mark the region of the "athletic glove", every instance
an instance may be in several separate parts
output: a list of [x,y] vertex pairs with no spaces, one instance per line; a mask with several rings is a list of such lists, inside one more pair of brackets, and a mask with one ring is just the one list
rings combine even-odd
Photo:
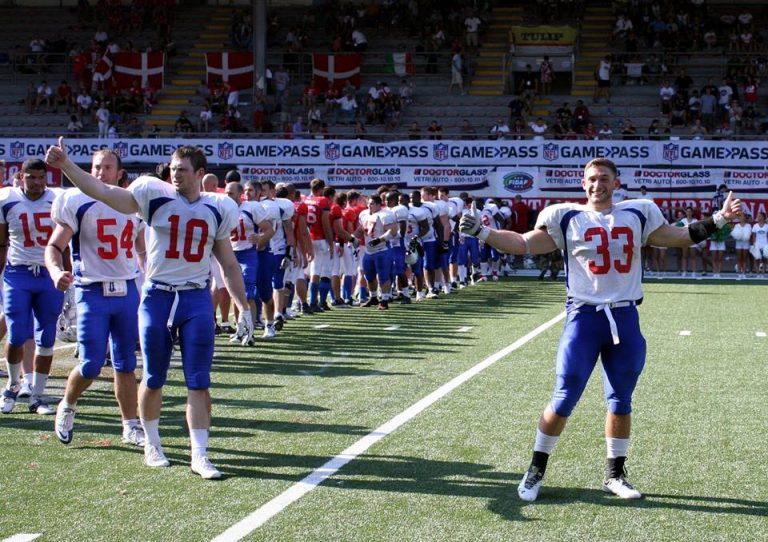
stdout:
[[374,248],[383,243],[383,240],[379,238],[375,238],[370,241],[369,241],[367,246],[370,248]]
[[254,329],[251,310],[241,312],[237,324],[236,333],[230,337],[230,342],[234,343],[239,342],[244,346],[251,346],[255,345],[255,341],[253,337]]
[[459,228],[460,232],[478,238],[482,241],[486,241],[490,233],[490,229],[487,227],[482,225],[480,213],[477,210],[475,203],[473,201],[472,205],[471,212],[463,215],[459,223]]

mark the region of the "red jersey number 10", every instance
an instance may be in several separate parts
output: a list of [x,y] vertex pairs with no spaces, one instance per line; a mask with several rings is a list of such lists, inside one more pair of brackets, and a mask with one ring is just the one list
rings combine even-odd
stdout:
[[[170,224],[170,233],[169,246],[164,256],[169,259],[178,259],[183,255],[185,261],[194,263],[200,262],[203,258],[208,237],[208,223],[201,219],[191,219],[186,222],[181,233],[183,240],[182,254],[179,252],[180,215],[172,215],[167,218]],[[199,230],[199,238],[195,246],[193,246],[196,230]]]

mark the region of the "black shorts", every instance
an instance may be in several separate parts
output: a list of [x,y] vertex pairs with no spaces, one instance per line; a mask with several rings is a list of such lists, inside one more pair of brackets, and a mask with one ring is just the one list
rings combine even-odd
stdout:
[[610,87],[610,80],[606,80],[598,79],[597,83],[599,88],[606,88]]

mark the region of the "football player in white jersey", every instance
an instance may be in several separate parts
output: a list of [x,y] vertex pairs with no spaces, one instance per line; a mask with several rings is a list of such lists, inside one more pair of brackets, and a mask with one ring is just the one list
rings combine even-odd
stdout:
[[243,187],[239,181],[227,182],[225,189],[226,194],[238,207],[238,222],[230,237],[231,244],[242,273],[247,297],[251,310],[252,315],[256,315],[257,278],[259,251],[265,248],[274,234],[273,226],[267,218],[266,209],[256,201],[242,201]]
[[[111,360],[114,371],[114,393],[120,409],[123,427],[122,442],[139,446],[145,445],[145,436],[138,419],[135,346],[138,340],[138,313],[139,297],[136,281],[140,271],[139,260],[143,260],[145,252],[143,224],[137,216],[120,213],[74,188],[66,191],[53,202],[52,217],[56,225],[45,252],[46,267],[56,287],[65,292],[71,285],[75,285],[77,304],[77,336],[80,364],[70,372],[63,398],[57,408],[55,432],[60,441],[68,445],[72,439],[77,401],[100,373],[104,365],[107,350],[111,345]],[[120,156],[107,149],[95,152],[92,161],[91,174],[105,184],[117,186],[123,171]],[[69,243],[74,267],[71,271],[64,267],[64,253]]]
[[[488,244],[483,244],[481,247],[480,259],[481,257],[481,272],[484,281],[490,275],[495,282],[499,280],[498,274],[500,255],[496,248]],[[503,219],[495,202],[490,198],[483,202],[478,202],[482,204],[481,211],[481,219],[484,226],[494,229],[499,229]]]
[[[392,260],[390,240],[396,235],[397,225],[394,214],[389,212],[382,212],[382,198],[378,195],[373,195],[369,198],[368,209],[361,212],[359,217],[360,223],[359,229],[355,234],[363,233],[365,241],[365,251],[362,261],[363,272],[371,294],[370,300],[360,306],[367,307],[378,305],[379,310],[388,310],[391,297],[391,286]],[[376,296],[377,286],[382,294],[380,299]]]
[[8,382],[3,393],[2,413],[7,414],[13,411],[20,388],[20,374],[25,342],[34,335],[36,344],[29,411],[38,414],[53,414],[54,410],[44,401],[43,396],[53,357],[53,347],[56,337],[56,324],[63,305],[64,294],[55,288],[44,265],[44,250],[54,228],[50,213],[56,193],[47,187],[47,166],[41,159],[28,159],[21,165],[22,186],[0,190],[0,271],[4,270],[4,307],[8,330],[5,352],[8,372]]
[[427,298],[437,297],[443,282],[442,270],[443,264],[442,257],[449,249],[450,226],[448,220],[448,212],[447,205],[443,202],[438,200],[438,192],[436,187],[422,187],[421,193],[422,206],[430,210],[432,217],[432,223],[434,234],[430,240],[424,238],[426,280],[429,291]]
[[426,274],[424,268],[427,244],[430,240],[434,242],[435,237],[433,225],[433,217],[430,209],[422,204],[420,190],[415,190],[411,192],[409,211],[409,225],[406,231],[406,239],[411,249],[418,251],[418,257],[415,263],[411,265],[416,291],[416,301],[422,301],[426,298],[424,293],[425,279]]
[[510,231],[500,231],[484,226],[479,216],[469,215],[462,218],[459,229],[508,254],[545,254],[560,248],[566,260],[567,318],[557,354],[555,391],[539,422],[531,464],[518,489],[519,498],[530,502],[537,498],[549,457],[571,413],[582,394],[599,355],[603,366],[605,396],[608,407],[605,425],[607,456],[603,490],[622,498],[636,499],[642,496],[627,480],[624,466],[629,446],[632,394],[645,362],[646,344],[640,330],[636,305],[643,301],[641,248],[647,241],[655,246],[682,247],[703,241],[741,213],[741,202],[729,194],[722,209],[709,218],[680,228],[668,224],[657,205],[652,200],[626,200],[614,205],[612,195],[619,185],[615,163],[605,158],[597,158],[586,164],[582,183],[587,199],[587,204],[566,203],[549,206],[540,213],[534,230],[523,234]]
[[190,146],[179,147],[171,157],[171,185],[150,177],[139,177],[126,189],[107,185],[82,170],[68,158],[63,136],[58,145],[48,148],[46,159],[49,165],[59,168],[84,193],[122,213],[138,213],[145,220],[150,231],[147,253],[147,271],[139,311],[139,330],[144,364],[144,374],[139,393],[140,414],[146,437],[143,462],[150,467],[168,467],[169,463],[162,450],[159,433],[159,422],[163,389],[170,363],[172,343],[168,320],[178,332],[185,380],[188,389],[187,416],[192,452],[191,469],[205,479],[220,478],[221,474],[210,462],[207,455],[208,436],[211,421],[210,376],[214,345],[214,327],[211,323],[212,305],[209,283],[211,254],[215,255],[223,270],[225,283],[240,311],[237,334],[244,344],[252,344],[253,323],[238,262],[228,239],[238,220],[237,208],[230,198],[201,192],[201,182],[206,166],[205,156],[200,149]]
[[[234,331],[229,321],[229,315],[231,304],[231,299],[224,283],[221,268],[214,256],[211,260],[211,287],[213,299],[213,317],[216,324],[216,333],[231,333]],[[218,193],[218,177],[214,174],[208,173],[203,176],[202,183],[202,191],[208,193]],[[235,170],[231,170],[226,173],[228,178],[233,178],[239,182],[240,178],[239,172]],[[221,326],[218,325],[216,313],[221,312]]]
[[400,292],[396,299],[402,304],[411,304],[410,291],[406,274],[406,262],[405,257],[406,253],[405,236],[408,227],[409,211],[407,206],[400,203],[400,193],[396,191],[392,191],[387,194],[386,198],[387,208],[394,216],[397,225],[397,229],[392,241],[392,252],[394,265],[393,270],[396,280],[396,289]]

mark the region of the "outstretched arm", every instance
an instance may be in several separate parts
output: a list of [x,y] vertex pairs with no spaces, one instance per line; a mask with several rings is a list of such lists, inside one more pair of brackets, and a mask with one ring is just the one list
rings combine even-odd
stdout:
[[721,210],[717,212],[711,217],[682,228],[666,224],[662,225],[649,235],[648,243],[654,246],[665,247],[687,247],[692,244],[701,242],[710,237],[715,231],[731,221],[737,218],[742,214],[741,201],[732,197],[732,192],[729,192]]
[[473,207],[472,213],[462,216],[458,227],[462,233],[476,237],[500,251],[509,254],[520,255],[529,254],[545,254],[556,250],[557,246],[554,240],[545,229],[536,229],[523,234],[507,230],[495,230],[482,225],[479,212]]
[[139,212],[138,204],[130,191],[120,187],[108,185],[83,170],[69,159],[63,137],[60,137],[58,146],[51,146],[46,153],[45,161],[49,165],[60,170],[85,194],[106,204],[119,212],[127,214]]

